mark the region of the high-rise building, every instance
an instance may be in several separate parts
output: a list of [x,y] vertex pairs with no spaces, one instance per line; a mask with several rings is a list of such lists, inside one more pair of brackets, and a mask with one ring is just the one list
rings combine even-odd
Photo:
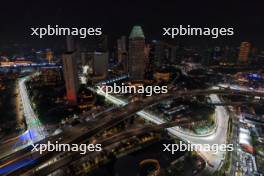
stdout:
[[126,42],[126,36],[122,36],[121,38],[117,40],[117,46],[118,58],[118,62],[121,63],[123,61],[123,57],[124,53],[127,53]]
[[75,49],[74,45],[73,40],[71,37],[67,37],[67,52],[63,54],[62,58],[63,62],[64,77],[65,83],[66,88],[67,98],[70,103],[75,104],[77,103],[77,94],[79,86],[78,74],[77,69],[77,61]]
[[107,52],[108,50],[108,36],[106,35],[101,35],[99,36],[95,36],[88,38],[80,40],[79,39],[77,43],[76,41],[77,46],[79,42],[80,47],[80,51],[83,52],[95,52],[93,51],[102,52]]
[[76,56],[74,52],[65,52],[67,53],[63,54],[63,61],[64,77],[66,88],[67,98],[70,103],[75,104],[77,103],[77,99],[78,83],[78,76],[77,69]]
[[130,79],[135,80],[143,80],[144,78],[146,66],[145,52],[145,37],[142,29],[141,26],[134,26],[130,34],[129,39],[129,73]]
[[108,53],[106,52],[94,52],[93,55],[93,72],[95,75],[102,76],[102,78],[106,78],[108,74]]
[[150,52],[151,49],[150,44],[146,44],[144,49],[145,59],[145,63],[148,64],[149,64],[149,60]]
[[52,85],[52,86],[56,85],[60,83],[62,79],[62,77],[60,69],[46,69],[42,70],[42,73],[40,77],[41,81],[41,84],[48,86],[46,85]]
[[165,64],[170,63],[168,62],[175,63],[177,62],[176,50],[177,52],[177,47],[173,45],[166,43],[162,41],[153,40],[151,43],[152,53],[151,57],[152,61],[152,63],[155,67],[160,68]]
[[75,44],[73,36],[67,36],[66,39],[66,51],[68,52],[72,52],[76,50]]
[[250,50],[251,44],[248,42],[242,42],[240,46],[239,57],[239,61],[242,62],[247,62],[248,60]]
[[156,67],[160,68],[162,66],[163,62],[165,59],[165,44],[161,41],[153,41],[154,45],[154,58],[153,62]]
[[128,67],[129,63],[128,58],[128,54],[127,53],[123,53],[122,56],[122,68],[125,74],[127,74],[129,70],[128,71],[129,68]]
[[127,43],[126,36],[123,36],[117,40],[117,52],[118,64],[121,66],[121,70],[125,73],[129,72],[128,71],[128,59],[127,46],[126,41]]
[[[81,55],[81,63],[80,67],[81,67],[83,71],[81,75],[80,74],[81,81],[85,75],[86,79],[99,80],[104,79],[108,76],[109,60],[108,62],[109,57],[108,52],[82,52]],[[89,76],[92,75],[92,77]]]

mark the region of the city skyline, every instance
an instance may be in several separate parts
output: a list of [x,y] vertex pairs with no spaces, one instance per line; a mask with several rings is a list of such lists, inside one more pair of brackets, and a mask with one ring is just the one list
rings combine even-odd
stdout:
[[75,1],[49,0],[38,2],[31,0],[23,0],[16,2],[10,0],[2,3],[0,9],[0,166],[0,176],[45,176],[49,175],[64,176],[221,176],[264,176],[264,29],[263,2],[245,1],[189,1],[157,0],[152,2],[136,0],[127,2],[119,0],[107,1]]

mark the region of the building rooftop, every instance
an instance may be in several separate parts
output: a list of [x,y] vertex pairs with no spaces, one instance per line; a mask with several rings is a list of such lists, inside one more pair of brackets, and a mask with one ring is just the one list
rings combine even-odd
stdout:
[[141,27],[142,26],[133,26],[132,30],[129,36],[129,38],[145,38],[143,31]]

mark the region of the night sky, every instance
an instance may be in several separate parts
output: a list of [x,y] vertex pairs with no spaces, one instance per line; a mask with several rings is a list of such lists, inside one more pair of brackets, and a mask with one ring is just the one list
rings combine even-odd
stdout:
[[162,27],[171,27],[182,24],[185,25],[189,24],[195,27],[233,27],[235,31],[235,36],[228,38],[236,42],[250,41],[258,45],[262,45],[264,38],[264,2],[248,0],[243,2],[226,0],[216,1],[209,0],[197,1],[192,1],[184,0],[180,1],[158,0],[133,0],[128,1],[120,0],[110,0],[106,1],[96,0],[76,0],[72,1],[52,0],[44,0],[40,1],[32,0],[9,0],[0,3],[0,40],[4,41],[9,40],[24,40],[33,39],[30,35],[30,27],[35,26],[44,26],[48,24],[58,24],[67,27],[103,27],[103,32],[113,39],[122,35],[128,35],[131,28],[134,24],[142,25],[147,38],[156,39],[162,38]]

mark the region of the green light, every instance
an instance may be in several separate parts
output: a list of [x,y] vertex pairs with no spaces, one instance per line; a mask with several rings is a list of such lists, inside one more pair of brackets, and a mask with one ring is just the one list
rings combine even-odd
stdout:
[[145,38],[143,31],[141,27],[142,26],[134,26],[132,29],[132,30],[129,37],[130,39],[133,38]]

